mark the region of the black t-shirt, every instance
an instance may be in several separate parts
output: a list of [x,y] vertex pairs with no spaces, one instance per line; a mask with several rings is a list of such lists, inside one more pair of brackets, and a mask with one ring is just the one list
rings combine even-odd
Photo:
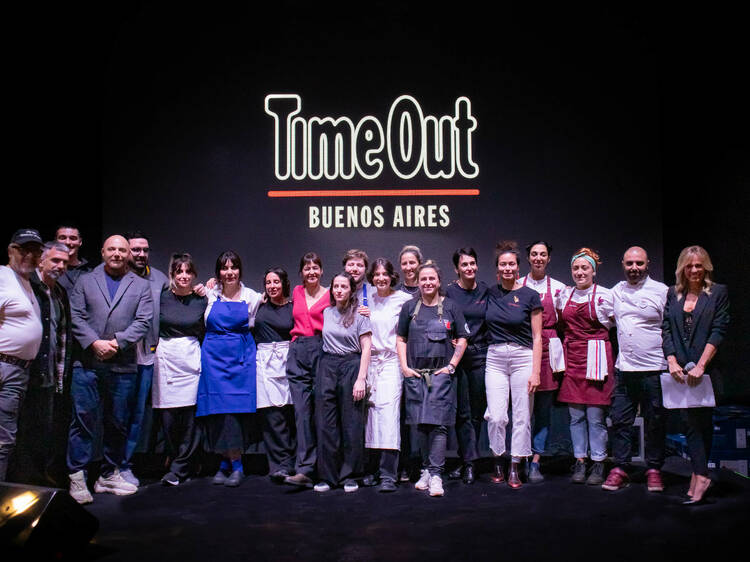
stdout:
[[205,330],[204,315],[208,301],[206,297],[201,297],[193,293],[183,296],[178,296],[167,287],[163,289],[160,298],[160,315],[159,336],[164,338],[183,337],[192,336],[202,340]]
[[515,343],[528,348],[532,348],[531,313],[537,309],[542,309],[540,297],[538,292],[528,287],[521,287],[515,290],[507,291],[498,285],[489,289],[487,295],[487,303],[486,322],[491,344],[510,343]]
[[256,314],[254,326],[251,330],[256,343],[268,343],[291,340],[290,332],[294,325],[292,310],[293,304],[290,302],[280,306],[274,304],[270,302],[266,302],[261,304]]
[[453,347],[449,340],[460,338],[468,338],[469,332],[463,314],[455,302],[446,298],[443,302],[443,309],[442,322],[445,338],[442,342],[428,341],[427,331],[439,319],[438,312],[438,306],[427,306],[422,303],[417,318],[411,319],[417,303],[422,299],[414,299],[405,303],[400,312],[397,330],[397,334],[407,340],[407,364],[413,368],[443,368],[453,356]]
[[446,296],[455,302],[461,310],[464,316],[469,329],[469,334],[468,343],[471,345],[486,346],[488,338],[485,322],[485,317],[487,305],[487,296],[488,286],[482,281],[478,281],[476,287],[472,290],[466,290],[460,287],[457,282],[450,283],[446,290]]

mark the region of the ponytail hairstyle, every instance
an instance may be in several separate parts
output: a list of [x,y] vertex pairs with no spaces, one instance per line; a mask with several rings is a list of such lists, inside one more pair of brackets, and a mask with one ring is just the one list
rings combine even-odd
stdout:
[[[442,276],[441,271],[436,262],[432,259],[428,259],[420,264],[417,270],[417,281],[421,273],[425,269],[432,269],[436,272],[438,279],[439,283],[438,294],[443,297],[445,294],[442,284]],[[420,293],[421,296],[421,290]]]

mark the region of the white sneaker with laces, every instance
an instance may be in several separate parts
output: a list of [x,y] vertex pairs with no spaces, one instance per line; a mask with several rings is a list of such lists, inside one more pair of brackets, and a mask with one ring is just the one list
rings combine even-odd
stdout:
[[352,493],[357,491],[359,487],[357,482],[353,480],[346,480],[343,487],[345,492],[348,493]]
[[331,489],[329,484],[325,482],[320,482],[316,484],[313,486],[314,491],[322,493],[327,492]]
[[442,479],[439,475],[435,475],[430,477],[429,484],[429,495],[435,497],[439,497],[444,495],[444,491],[442,483]]
[[94,491],[97,493],[112,493],[116,495],[129,495],[137,492],[137,487],[123,479],[118,469],[114,469],[116,470],[110,475],[106,477],[100,476],[97,480],[94,486]]
[[418,490],[426,490],[429,488],[430,476],[428,469],[422,469],[419,480],[415,484],[415,488]]
[[127,482],[134,485],[134,486],[139,487],[140,483],[139,479],[135,476],[131,469],[126,469],[120,472],[121,477]]
[[87,504],[93,502],[93,497],[87,488],[85,475],[83,471],[79,471],[69,475],[70,483],[70,487],[69,492],[72,498],[80,504]]

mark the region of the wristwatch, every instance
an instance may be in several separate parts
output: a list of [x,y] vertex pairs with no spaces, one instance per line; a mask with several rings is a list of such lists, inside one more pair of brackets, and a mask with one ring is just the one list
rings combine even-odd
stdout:
[[455,368],[452,364],[449,363],[446,367],[449,373],[449,374],[453,375],[454,374],[456,369]]

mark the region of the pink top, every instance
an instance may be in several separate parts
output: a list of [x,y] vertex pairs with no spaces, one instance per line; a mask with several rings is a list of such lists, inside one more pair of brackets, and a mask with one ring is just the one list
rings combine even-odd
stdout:
[[308,309],[304,287],[302,284],[294,287],[292,296],[293,300],[293,307],[292,311],[294,322],[294,326],[290,333],[293,340],[300,336],[312,336],[321,334],[323,327],[323,313],[324,309],[330,306],[330,292],[326,291],[313,305],[312,308]]

